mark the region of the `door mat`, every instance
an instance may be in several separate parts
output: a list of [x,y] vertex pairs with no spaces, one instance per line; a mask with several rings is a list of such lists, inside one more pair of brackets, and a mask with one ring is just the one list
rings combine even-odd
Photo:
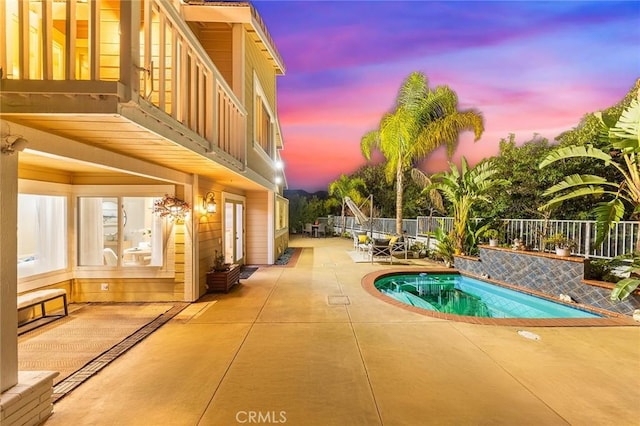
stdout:
[[250,277],[254,272],[258,270],[258,267],[254,267],[246,266],[243,265],[241,269],[239,278],[242,279],[246,279]]

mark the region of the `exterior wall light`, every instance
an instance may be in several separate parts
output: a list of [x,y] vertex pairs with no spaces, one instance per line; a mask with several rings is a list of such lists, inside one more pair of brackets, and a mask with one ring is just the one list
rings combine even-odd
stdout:
[[215,201],[215,194],[212,192],[208,192],[203,199],[203,205],[202,207],[204,211],[208,214],[212,214],[217,212],[217,205]]

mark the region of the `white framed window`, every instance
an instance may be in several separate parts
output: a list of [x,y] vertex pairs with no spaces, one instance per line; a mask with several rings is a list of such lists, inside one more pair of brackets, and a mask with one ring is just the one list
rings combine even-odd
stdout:
[[289,202],[286,198],[276,195],[276,207],[275,211],[276,225],[276,231],[282,230],[288,227],[288,218],[289,214],[288,212]]
[[67,240],[67,197],[63,195],[48,195],[40,194],[18,193],[18,278],[23,278],[50,272],[67,269],[67,258],[68,249]]
[[153,212],[154,202],[166,194],[172,194],[174,190],[173,186],[137,186],[133,185],[113,186],[74,186],[77,203],[77,264],[79,268],[120,270],[133,267],[142,268],[154,267],[164,269],[167,262],[167,244],[170,231],[167,227],[165,219],[157,216]]
[[129,197],[116,197],[80,196],[78,200],[78,266],[95,266],[118,267],[163,266],[163,226],[164,220],[153,214],[153,203],[160,197],[145,197],[141,196]]
[[275,139],[274,132],[275,128],[274,119],[274,115],[267,101],[267,98],[254,72],[254,147],[258,148],[265,154],[268,159],[272,160],[275,154]]

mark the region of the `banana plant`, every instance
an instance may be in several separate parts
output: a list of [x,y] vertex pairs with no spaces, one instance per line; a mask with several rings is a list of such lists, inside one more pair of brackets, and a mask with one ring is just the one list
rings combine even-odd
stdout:
[[617,282],[615,287],[612,291],[610,298],[613,301],[620,301],[625,299],[637,289],[640,284],[640,252],[635,252],[632,254],[620,256],[614,259],[611,266],[618,266],[622,268],[624,274],[629,276]]
[[[582,175],[574,174],[565,177],[563,181],[547,189],[543,195],[555,197],[539,209],[545,210],[565,201],[588,195],[596,195],[607,199],[598,203],[593,211],[596,217],[596,235],[595,246],[599,246],[611,231],[616,222],[620,221],[628,208],[633,219],[640,220],[640,91],[637,96],[623,112],[615,124],[607,123],[601,114],[597,114],[601,124],[601,138],[608,143],[609,153],[590,145],[580,146],[569,146],[553,151],[538,166],[543,168],[557,161],[569,158],[592,158],[603,162],[607,166],[615,167],[623,178],[618,182],[612,182],[599,176],[586,174]],[[636,240],[635,255],[630,255],[632,259],[629,277],[618,282],[611,295],[611,300],[624,300],[640,285],[640,262],[636,253],[640,253],[640,232]]]
[[423,189],[423,194],[436,188],[451,203],[453,210],[453,232],[452,237],[454,241],[455,254],[462,254],[464,250],[464,244],[468,228],[469,216],[475,204],[482,202],[490,202],[491,190],[497,187],[510,185],[508,181],[493,177],[498,172],[491,160],[478,163],[475,167],[470,168],[465,157],[462,157],[460,171],[455,164],[450,163],[450,171],[438,173],[432,176],[432,184]]
[[[601,136],[609,141],[610,151],[606,152],[590,145],[562,147],[552,152],[538,165],[542,168],[561,160],[572,158],[591,158],[601,161],[607,166],[615,167],[622,176],[621,182],[612,182],[602,177],[588,174],[574,174],[567,176],[559,183],[547,189],[543,195],[555,197],[539,208],[544,211],[558,204],[568,200],[589,195],[603,197],[608,196],[608,200],[599,202],[592,212],[596,215],[596,246],[600,245],[616,223],[622,219],[628,206],[630,208],[632,217],[638,218],[640,214],[640,137],[640,102],[635,98],[624,111],[615,125],[611,127],[603,120],[602,115],[598,114],[602,128]],[[640,251],[640,234],[636,244],[636,251]]]

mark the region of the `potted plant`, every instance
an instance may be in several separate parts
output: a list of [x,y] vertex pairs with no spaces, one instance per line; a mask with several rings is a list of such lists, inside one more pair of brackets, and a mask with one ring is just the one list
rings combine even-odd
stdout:
[[240,277],[240,266],[236,264],[232,265],[225,262],[225,258],[223,254],[218,255],[216,250],[216,254],[214,258],[214,264],[210,271],[206,275],[206,283],[207,292],[228,292],[232,286],[239,283]]
[[425,243],[419,241],[415,241],[410,247],[409,249],[412,254],[412,257],[417,258],[422,258],[426,257],[427,252]]
[[495,229],[491,228],[485,230],[483,234],[485,238],[489,238],[489,245],[492,247],[497,247],[499,244],[499,231]]
[[213,271],[218,272],[228,271],[230,268],[230,264],[226,263],[225,262],[225,256],[222,254],[218,255],[215,256],[214,261]]
[[514,238],[513,241],[512,246],[512,250],[516,251],[525,250],[525,246],[521,239],[519,238]]
[[571,250],[576,248],[577,244],[572,240],[567,237],[561,233],[557,233],[552,236],[545,239],[545,243],[554,245],[556,251],[556,255],[564,257],[570,256]]

